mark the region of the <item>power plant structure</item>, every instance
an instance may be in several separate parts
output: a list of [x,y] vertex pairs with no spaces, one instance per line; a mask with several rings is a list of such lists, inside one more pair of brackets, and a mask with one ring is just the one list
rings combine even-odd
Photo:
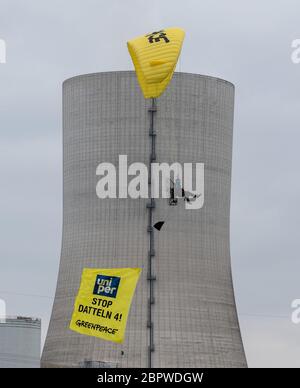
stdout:
[[9,317],[0,320],[0,368],[40,368],[41,335],[41,319],[19,316],[17,317]]
[[[117,71],[76,76],[65,81],[63,85],[63,225],[62,248],[56,293],[50,323],[42,357],[42,367],[81,367],[95,365],[103,367],[202,367],[247,367],[235,304],[231,271],[229,234],[234,94],[234,85],[222,79],[190,73],[175,73],[172,81],[164,94],[157,100],[144,100],[133,71]],[[128,321],[124,343],[118,344],[73,332],[69,326],[83,268],[118,268],[142,268],[141,276],[134,295]],[[127,155],[128,166],[138,162],[150,167],[152,163],[204,164],[204,190],[201,194],[203,203],[199,209],[187,209],[185,199],[147,198],[119,197],[122,183],[118,180],[120,155]],[[116,198],[99,198],[96,188],[100,178],[97,174],[97,168],[102,162],[116,166]],[[153,225],[163,220],[163,227],[158,231]],[[147,183],[150,188],[153,182],[149,173]]]

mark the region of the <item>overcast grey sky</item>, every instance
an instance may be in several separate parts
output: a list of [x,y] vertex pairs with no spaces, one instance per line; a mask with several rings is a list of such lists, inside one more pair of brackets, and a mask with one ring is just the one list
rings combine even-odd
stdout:
[[178,70],[221,77],[233,82],[236,88],[231,218],[231,249],[234,285],[245,349],[250,367],[300,367],[300,326],[291,322],[291,301],[300,297],[299,226],[300,181],[299,176],[300,154],[299,150],[300,94],[299,90],[300,66],[291,61],[291,42],[300,37],[300,3],[296,0],[259,1],[221,0],[108,0],[44,0],[0,0],[0,38],[7,42],[7,63],[0,66],[0,298],[6,299],[8,314],[31,315],[41,317],[43,321],[43,338],[46,332],[51,310],[59,263],[62,219],[62,166],[61,85],[64,79],[82,73],[133,69],[125,44],[128,39],[162,27],[179,26],[186,30],[186,37]]

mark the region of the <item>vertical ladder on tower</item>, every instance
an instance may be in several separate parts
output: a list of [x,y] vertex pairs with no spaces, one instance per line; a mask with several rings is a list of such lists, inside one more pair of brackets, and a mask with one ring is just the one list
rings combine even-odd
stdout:
[[150,144],[151,148],[150,151],[148,181],[148,193],[150,193],[150,199],[147,204],[148,214],[148,224],[147,231],[149,235],[148,267],[147,274],[147,279],[149,283],[148,311],[148,317],[147,326],[149,330],[148,358],[148,367],[151,368],[153,363],[152,362],[152,354],[155,350],[154,341],[154,335],[153,314],[152,307],[155,303],[154,292],[154,284],[156,277],[153,271],[153,267],[152,262],[155,256],[154,238],[153,219],[153,212],[155,208],[155,200],[152,196],[152,186],[151,165],[156,159],[156,144],[155,140],[156,138],[156,134],[154,128],[154,116],[157,110],[156,106],[156,102],[153,97],[151,106],[148,111],[150,114],[150,126],[149,130]]

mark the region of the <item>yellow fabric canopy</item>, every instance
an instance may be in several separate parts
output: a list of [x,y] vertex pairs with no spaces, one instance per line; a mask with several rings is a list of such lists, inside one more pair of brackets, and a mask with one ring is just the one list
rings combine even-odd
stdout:
[[180,53],[185,34],[184,30],[180,28],[168,28],[163,30],[162,30],[138,37],[127,42],[128,49],[132,59],[136,72],[139,83],[145,98],[155,98],[160,96],[164,91],[172,78]]

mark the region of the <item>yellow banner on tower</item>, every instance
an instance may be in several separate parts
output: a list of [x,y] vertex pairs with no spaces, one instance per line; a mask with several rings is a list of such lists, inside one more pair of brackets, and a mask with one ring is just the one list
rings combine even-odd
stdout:
[[93,336],[117,343],[122,343],[124,339],[128,314],[137,283],[141,272],[141,268],[120,268],[104,269],[84,268],[82,274],[80,288],[74,304],[74,309],[70,324],[70,329],[85,335]]

